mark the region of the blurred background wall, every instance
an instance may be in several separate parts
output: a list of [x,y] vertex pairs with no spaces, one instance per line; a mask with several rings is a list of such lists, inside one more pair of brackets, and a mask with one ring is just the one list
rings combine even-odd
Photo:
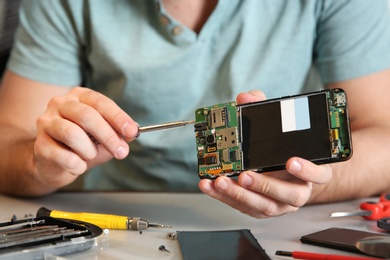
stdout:
[[13,36],[17,26],[18,22],[18,10],[21,0],[0,0],[0,79],[4,69],[6,61],[8,57],[10,48],[11,48],[13,40]]

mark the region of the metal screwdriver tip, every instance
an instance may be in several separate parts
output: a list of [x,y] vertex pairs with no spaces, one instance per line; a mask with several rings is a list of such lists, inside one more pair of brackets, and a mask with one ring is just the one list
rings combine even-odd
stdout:
[[161,224],[155,223],[149,223],[148,226],[154,228],[172,228],[172,226],[168,225]]

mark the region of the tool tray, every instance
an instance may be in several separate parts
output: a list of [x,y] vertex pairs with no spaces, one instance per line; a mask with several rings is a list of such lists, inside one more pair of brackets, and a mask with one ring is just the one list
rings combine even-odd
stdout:
[[95,243],[95,238],[102,233],[102,229],[95,225],[88,223],[79,221],[64,219],[60,219],[49,217],[41,217],[37,218],[32,218],[21,220],[0,223],[0,259],[44,259],[45,255],[50,255],[57,256],[69,254],[87,250],[91,248]]

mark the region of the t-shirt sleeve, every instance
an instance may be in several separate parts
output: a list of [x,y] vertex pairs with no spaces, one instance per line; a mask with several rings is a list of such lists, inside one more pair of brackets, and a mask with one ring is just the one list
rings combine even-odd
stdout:
[[82,12],[82,1],[27,0],[23,2],[20,12],[20,23],[17,31],[14,45],[8,67],[12,71],[21,76],[34,80],[51,84],[67,86],[73,86],[81,84],[82,80],[83,48],[84,44],[82,27],[78,27],[78,23],[75,12]]
[[329,83],[347,80],[366,75],[390,68],[390,19],[389,4],[387,0],[377,0],[373,1],[359,0],[345,0],[329,1],[323,0],[321,7],[320,14],[318,18],[317,35],[315,44],[314,57],[324,83]]

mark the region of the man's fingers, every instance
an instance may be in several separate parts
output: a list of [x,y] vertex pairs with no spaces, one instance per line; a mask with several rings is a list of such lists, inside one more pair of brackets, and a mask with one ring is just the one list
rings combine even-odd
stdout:
[[43,133],[36,140],[34,147],[34,156],[38,166],[40,162],[44,162],[43,165],[48,165],[48,163],[53,167],[57,167],[61,169],[74,175],[79,175],[85,172],[87,168],[86,162],[79,157],[79,156],[69,149],[65,147],[60,143],[54,140],[49,136]]
[[79,101],[91,107],[97,111],[125,140],[130,141],[136,138],[138,131],[138,126],[136,122],[126,113],[112,100],[102,94],[88,89],[81,88],[77,88],[73,91],[77,92],[79,91],[83,92],[79,96]]
[[238,183],[244,188],[248,189],[256,193],[261,194],[274,199],[283,203],[290,205],[294,207],[300,207],[304,205],[310,197],[311,191],[311,183],[296,178],[292,178],[289,180],[287,180],[276,178],[271,175],[266,175],[248,171],[240,174],[238,179]]
[[[50,126],[46,128],[46,131],[55,139],[63,143],[81,156],[86,159],[93,159],[96,155],[96,147],[93,154],[92,151],[93,144],[90,140],[88,133],[93,137],[93,141],[97,141],[107,149],[116,159],[124,159],[128,154],[129,150],[128,145],[112,126],[104,119],[100,113],[90,106],[72,99],[67,99],[63,97],[56,97],[51,100],[49,104],[59,108],[53,112],[54,116],[50,113],[39,118],[39,122],[41,125],[45,125],[45,121],[53,120],[52,118],[57,121],[46,124]],[[59,116],[55,115],[59,112]]]
[[239,104],[261,101],[265,100],[266,98],[265,94],[262,91],[258,90],[251,90],[251,91],[238,94],[236,98],[236,102]]
[[82,128],[70,121],[61,119],[56,119],[51,126],[45,129],[45,133],[51,138],[58,142],[59,142],[68,148],[73,151],[84,160],[90,160],[94,159],[97,155],[97,147],[93,142],[87,135]]
[[200,181],[199,186],[202,191],[212,197],[240,211],[253,217],[260,218],[283,215],[297,210],[297,208],[274,199],[242,187],[230,178],[225,177],[221,177],[213,181],[205,179]]
[[317,165],[311,162],[301,158],[297,157],[292,157],[287,161],[286,166],[287,171],[298,178],[308,182],[312,182],[318,184],[322,184],[327,183],[331,180],[332,176],[332,170],[329,164]]

